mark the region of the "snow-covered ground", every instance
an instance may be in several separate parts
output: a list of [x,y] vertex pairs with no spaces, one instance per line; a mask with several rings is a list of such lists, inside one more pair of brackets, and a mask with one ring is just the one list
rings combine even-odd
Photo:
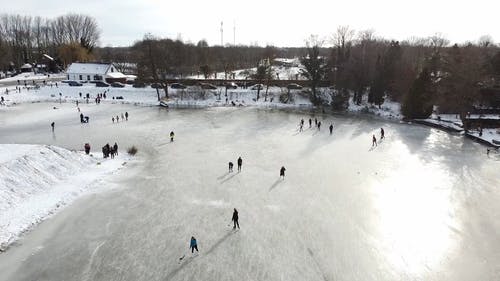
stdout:
[[[280,80],[306,80],[300,73],[300,69],[303,68],[300,64],[299,59],[274,59],[285,62],[290,65],[285,66],[283,65],[272,65],[272,72],[273,78]],[[212,75],[207,79],[233,79],[242,80],[249,79],[256,73],[257,69],[255,66],[254,68],[242,69],[231,71],[231,73],[227,75],[223,72],[217,72],[216,74]],[[196,75],[192,75],[187,77],[189,79],[205,79],[204,75],[200,73]]]
[[467,132],[467,134],[481,140],[485,141],[498,148],[500,148],[500,129],[498,128],[496,129],[483,129],[482,135],[480,137],[479,131],[476,130]]
[[97,180],[118,170],[128,158],[122,154],[114,159],[107,160],[99,159],[86,155],[82,152],[71,151],[54,146],[42,145],[0,144],[0,250],[18,238],[18,235],[35,225],[59,208],[71,202],[79,196],[98,187]]
[[[216,90],[203,90],[196,86],[192,86],[185,90],[169,89],[170,98],[163,103],[176,107],[225,107],[232,106],[232,101],[237,106],[254,106],[266,108],[296,108],[301,109],[314,108],[306,94],[301,94],[302,90],[290,90],[292,100],[285,103],[279,101],[280,95],[286,95],[288,89],[279,87],[269,87],[267,100],[265,97],[266,88],[260,91],[260,99],[256,100],[258,90],[246,89],[228,89],[226,98],[226,91],[224,87],[220,87]],[[80,98],[80,92],[83,97],[89,92],[90,98],[90,103],[94,103],[94,98],[99,94],[106,92],[107,98],[100,101],[104,103],[121,103],[151,105],[159,105],[156,89],[148,88],[134,88],[128,85],[124,88],[102,88],[96,87],[92,84],[86,84],[80,87],[72,87],[60,82],[56,88],[55,84],[43,87],[38,90],[33,89],[27,90],[23,87],[20,93],[15,91],[15,86],[0,88],[0,93],[5,99],[6,106],[0,106],[0,111],[8,109],[10,105],[29,102],[70,102],[85,102],[84,98]],[[401,119],[400,104],[387,100],[382,104],[381,108],[368,104],[366,99],[359,105],[354,104],[350,98],[348,112],[363,113],[368,113],[387,118],[396,119]],[[164,99],[164,92],[160,89],[160,97]],[[200,98],[200,92],[204,92],[204,98]],[[9,89],[9,95],[5,94],[5,89]],[[113,99],[113,97],[122,97],[123,99]]]
[[39,73],[37,74],[33,72],[28,72],[24,73],[21,73],[17,75],[11,77],[3,78],[5,79],[0,79],[0,85],[3,84],[11,84],[14,82],[20,81],[22,86],[26,80],[27,84],[29,82],[35,81],[35,82],[39,83],[43,81],[48,81],[52,79],[63,79],[67,76],[66,75],[65,73],[55,74],[43,74]]

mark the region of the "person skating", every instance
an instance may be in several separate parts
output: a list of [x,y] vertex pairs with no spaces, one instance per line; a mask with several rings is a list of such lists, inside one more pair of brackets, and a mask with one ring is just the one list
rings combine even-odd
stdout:
[[313,119],[309,118],[309,128],[313,127],[312,126],[312,120]]
[[381,140],[385,138],[384,133],[384,129],[382,128],[381,127],[380,132],[381,135],[380,140]]
[[242,167],[242,159],[240,156],[237,161],[238,167],[238,172],[240,172]]
[[112,117],[112,123],[114,123],[115,119],[116,118]]
[[231,162],[229,162],[229,172],[233,172],[233,163]]
[[91,148],[89,143],[85,143],[84,148],[86,154],[88,155],[90,152],[90,150]]
[[117,124],[119,121],[119,116],[117,114],[116,119]]
[[315,126],[317,126],[318,122],[316,117],[314,120],[315,122]]
[[238,212],[236,208],[235,207],[233,213],[232,217],[233,225],[234,223],[233,229],[236,229],[237,226],[239,230],[240,229],[238,219],[239,219],[238,214]]
[[285,172],[286,170],[284,166],[282,166],[280,170],[280,178],[283,178],[283,180],[285,176]]
[[195,248],[197,252],[199,252],[197,246],[197,241],[193,235],[191,238],[190,244],[190,248],[193,254],[194,252]]
[[115,155],[118,155],[118,146],[116,142],[115,143],[113,146],[113,148]]
[[123,122],[125,119],[124,115],[125,114],[121,113],[121,118]]
[[51,125],[52,131],[54,131],[55,123],[56,122],[52,122]]
[[170,141],[173,142],[174,140],[174,135],[175,135],[173,131],[171,131],[170,134]]
[[125,112],[125,116],[127,122],[128,120],[128,112]]
[[333,126],[333,122],[329,127],[330,136],[331,134],[332,136]]
[[318,129],[319,131],[321,126],[321,121],[319,121],[317,125]]
[[377,140],[374,134],[372,137],[372,147],[375,146],[377,146]]

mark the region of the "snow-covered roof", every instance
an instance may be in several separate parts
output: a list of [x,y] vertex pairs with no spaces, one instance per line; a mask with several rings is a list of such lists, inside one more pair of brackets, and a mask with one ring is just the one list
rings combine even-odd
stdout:
[[105,76],[109,78],[115,78],[113,79],[120,78],[126,78],[128,77],[120,72],[110,72]]
[[69,74],[96,74],[105,75],[108,70],[112,65],[113,64],[95,63],[73,63],[68,67],[67,72]]

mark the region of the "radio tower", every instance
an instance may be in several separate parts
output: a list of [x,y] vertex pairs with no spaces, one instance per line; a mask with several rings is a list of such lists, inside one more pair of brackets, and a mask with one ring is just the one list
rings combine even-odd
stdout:
[[221,21],[221,26],[220,30],[221,34],[221,46],[224,46],[223,41],[223,21]]

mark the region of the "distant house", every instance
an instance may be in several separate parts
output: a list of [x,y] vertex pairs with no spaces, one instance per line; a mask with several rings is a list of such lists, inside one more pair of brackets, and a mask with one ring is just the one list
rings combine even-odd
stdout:
[[70,80],[86,82],[104,81],[109,83],[114,82],[118,82],[125,83],[127,79],[125,75],[118,71],[114,65],[109,63],[72,63],[68,68],[66,72],[67,74],[67,79]]
[[33,66],[31,64],[27,63],[23,65],[22,65],[20,69],[21,69],[21,72],[24,73],[33,72]]

